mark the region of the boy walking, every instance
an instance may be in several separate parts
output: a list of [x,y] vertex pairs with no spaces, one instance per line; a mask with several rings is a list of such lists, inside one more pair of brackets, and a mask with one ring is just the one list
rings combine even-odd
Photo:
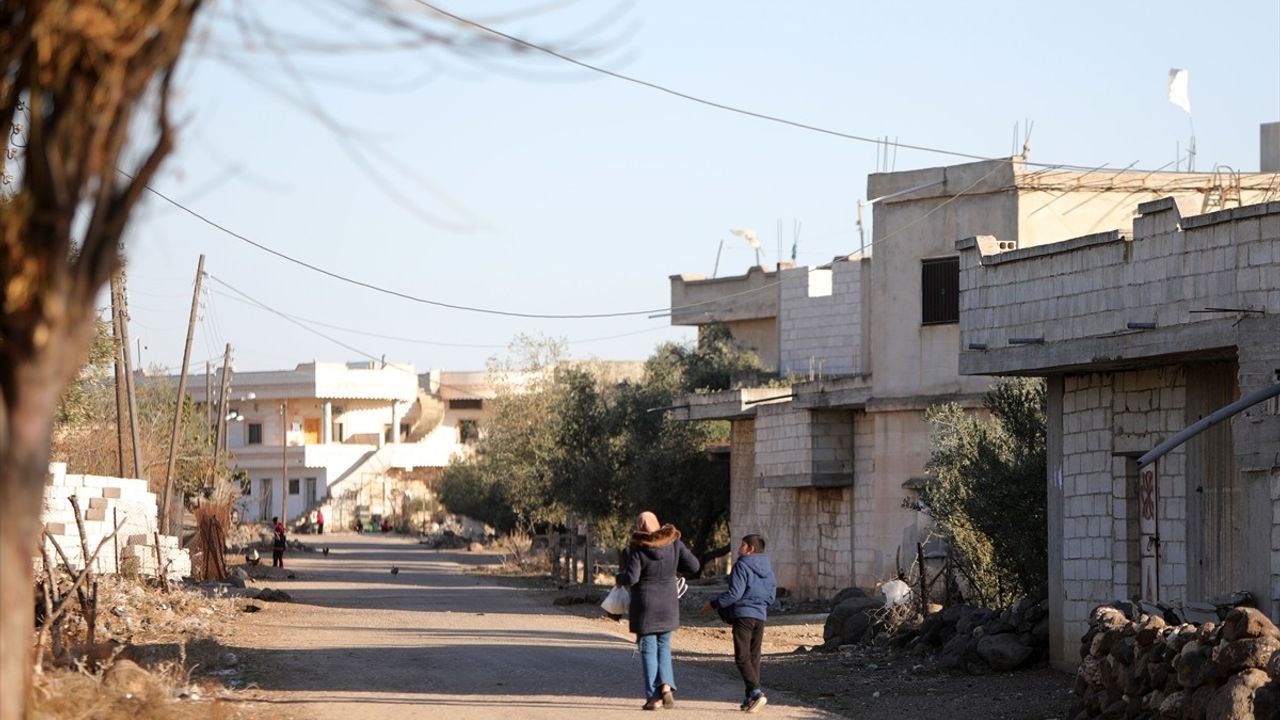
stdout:
[[756,713],[768,703],[760,687],[760,673],[761,651],[767,608],[775,601],[776,581],[765,548],[765,540],[759,534],[750,534],[743,537],[738,551],[739,555],[730,575],[728,590],[704,605],[703,611],[720,610],[722,618],[732,618],[735,663],[744,681],[746,694],[740,709],[749,713]]

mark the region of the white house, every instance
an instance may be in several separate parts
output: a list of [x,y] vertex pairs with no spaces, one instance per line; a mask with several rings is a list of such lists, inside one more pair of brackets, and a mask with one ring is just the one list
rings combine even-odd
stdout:
[[[243,472],[242,514],[247,519],[300,518],[316,508],[325,508],[329,526],[346,526],[357,518],[401,517],[413,499],[431,493],[431,481],[453,458],[471,453],[494,391],[488,387],[485,372],[430,371],[419,375],[411,364],[362,362],[352,363],[302,363],[292,370],[231,373],[226,409],[225,443],[233,468]],[[192,383],[191,398],[196,403],[207,403],[204,383]],[[215,403],[221,382],[220,373],[211,378]]]

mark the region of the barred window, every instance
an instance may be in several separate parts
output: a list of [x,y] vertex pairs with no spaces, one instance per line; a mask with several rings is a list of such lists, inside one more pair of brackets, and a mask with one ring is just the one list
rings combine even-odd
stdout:
[[958,293],[959,289],[959,257],[950,258],[930,259],[922,261],[921,291],[922,295],[922,325],[957,323],[959,319]]

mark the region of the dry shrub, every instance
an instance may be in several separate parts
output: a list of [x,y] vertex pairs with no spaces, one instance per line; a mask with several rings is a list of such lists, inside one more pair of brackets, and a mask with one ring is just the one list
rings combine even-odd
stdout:
[[238,488],[227,480],[219,479],[207,498],[203,498],[194,513],[197,525],[194,548],[198,561],[193,569],[197,577],[203,580],[224,580],[228,574],[224,554],[234,506],[239,496]]
[[501,560],[502,571],[513,574],[548,574],[550,570],[550,561],[545,550],[533,550],[533,539],[528,533],[517,529],[502,536],[498,541],[497,545],[502,553]]

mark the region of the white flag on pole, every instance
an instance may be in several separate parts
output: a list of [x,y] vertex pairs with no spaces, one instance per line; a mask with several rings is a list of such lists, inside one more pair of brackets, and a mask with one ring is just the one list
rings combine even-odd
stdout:
[[731,229],[731,233],[743,238],[751,249],[757,250],[761,249],[762,246],[754,230],[748,229]]
[[1188,70],[1179,68],[1171,68],[1169,72],[1168,87],[1168,100],[1189,114],[1191,110],[1188,92]]

